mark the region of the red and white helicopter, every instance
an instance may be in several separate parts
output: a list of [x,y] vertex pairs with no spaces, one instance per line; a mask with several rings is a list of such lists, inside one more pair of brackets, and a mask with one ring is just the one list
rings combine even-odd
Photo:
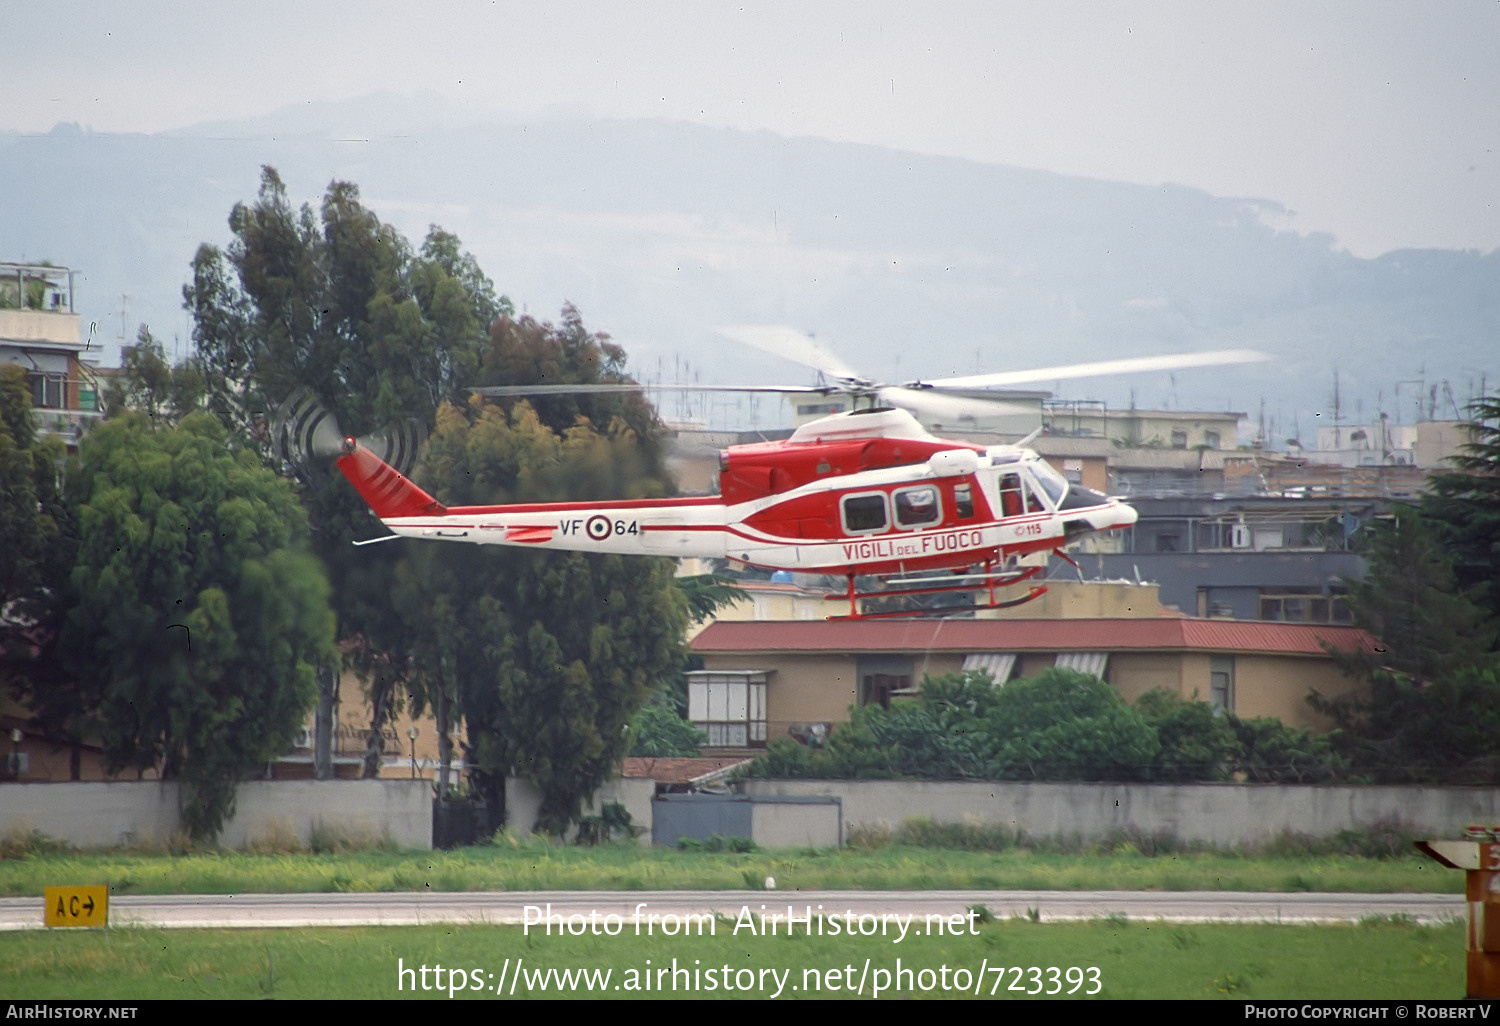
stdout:
[[[723,559],[765,569],[843,575],[849,586],[831,599],[847,599],[850,618],[913,613],[860,613],[859,599],[952,592],[983,593],[965,609],[1006,607],[1034,598],[1046,588],[1034,585],[1020,598],[1000,600],[996,590],[1032,578],[1043,565],[1019,566],[1016,557],[1055,552],[1085,535],[1127,527],[1138,519],[1132,506],[1070,482],[1024,444],[984,446],[936,438],[899,404],[929,409],[936,400],[950,412],[977,400],[943,392],[1082,375],[1237,363],[1262,358],[1257,352],[1230,351],[883,386],[844,372],[816,386],[746,386],[731,390],[847,394],[872,405],[807,422],[784,440],[732,446],[720,453],[719,495],[701,497],[447,507],[351,437],[343,440],[337,465],[395,536],[629,555]],[[476,388],[488,396],[645,389],[645,385]],[[856,592],[857,576],[886,578],[884,591]]]

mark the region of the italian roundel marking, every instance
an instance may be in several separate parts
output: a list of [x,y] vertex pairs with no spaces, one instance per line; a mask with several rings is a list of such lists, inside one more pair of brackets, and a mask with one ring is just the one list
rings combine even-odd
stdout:
[[585,526],[585,531],[589,538],[595,541],[603,541],[611,535],[613,528],[609,519],[601,515],[596,515],[589,518]]

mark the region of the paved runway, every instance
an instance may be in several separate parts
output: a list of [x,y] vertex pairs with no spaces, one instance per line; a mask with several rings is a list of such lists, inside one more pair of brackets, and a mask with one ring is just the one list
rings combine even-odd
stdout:
[[[637,923],[670,928],[674,917],[717,913],[735,919],[747,909],[751,915],[868,915],[914,916],[919,925],[929,916],[952,916],[980,904],[1000,918],[1036,915],[1044,922],[1124,916],[1136,920],[1182,922],[1354,922],[1371,917],[1406,917],[1425,924],[1463,919],[1465,908],[1462,895],[1202,892],[1056,891],[614,891],[594,892],[345,893],[217,895],[111,896],[110,924],[164,927],[216,927],[394,926],[452,923],[521,925],[550,913],[579,931],[614,916],[629,930]],[[0,898],[0,930],[42,928],[42,898]]]

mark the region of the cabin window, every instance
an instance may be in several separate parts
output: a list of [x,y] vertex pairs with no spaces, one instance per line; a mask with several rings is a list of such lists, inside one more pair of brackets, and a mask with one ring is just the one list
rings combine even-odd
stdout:
[[1025,509],[1024,494],[1020,477],[1016,473],[1002,475],[1000,482],[1000,489],[1002,513],[1006,517],[1017,516],[1023,513]]
[[871,533],[885,530],[889,523],[886,501],[886,496],[882,493],[864,493],[844,497],[841,502],[841,506],[845,531],[850,534]]
[[933,486],[902,489],[894,493],[895,515],[897,526],[903,528],[917,528],[938,523],[942,518],[937,489]]
[[974,507],[971,486],[967,483],[954,486],[953,495],[956,515],[960,519],[968,519],[974,517]]

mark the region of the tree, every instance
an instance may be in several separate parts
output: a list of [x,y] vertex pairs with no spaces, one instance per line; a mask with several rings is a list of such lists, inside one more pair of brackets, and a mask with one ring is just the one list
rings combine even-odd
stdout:
[[201,406],[204,398],[204,381],[196,363],[189,361],[173,366],[166,359],[164,348],[145,325],[140,325],[135,345],[123,347],[119,374],[112,378],[105,399],[106,413],[113,415],[129,409],[143,414],[152,422],[165,425],[174,424],[183,416]]
[[1455,459],[1456,470],[1430,475],[1427,492],[1420,504],[1421,512],[1437,530],[1439,543],[1450,552],[1456,583],[1488,611],[1491,618],[1500,621],[1500,396],[1485,396],[1470,404],[1469,440]]
[[630,726],[631,743],[628,754],[637,757],[697,757],[708,742],[707,734],[680,715],[669,695],[662,692],[644,705],[632,720]]
[[[680,668],[687,606],[672,579],[672,561],[579,553],[535,553],[510,549],[432,544],[409,547],[398,576],[398,602],[414,632],[412,672],[427,703],[455,699],[466,723],[471,781],[492,807],[499,807],[507,774],[531,781],[543,795],[537,828],[558,833],[578,818],[584,802],[614,771],[628,741],[627,726],[652,691]],[[619,420],[604,434],[583,420],[561,435],[544,425],[528,404],[519,403],[508,414],[494,404],[442,408],[417,479],[443,501],[456,505],[494,503],[520,496],[541,500],[585,499],[663,489],[642,475],[643,459],[637,437]]]
[[155,430],[138,414],[106,422],[83,439],[77,465],[67,480],[68,500],[81,529],[58,649],[62,665],[81,691],[62,709],[37,696],[45,718],[94,716],[100,726],[105,765],[111,771],[156,769],[163,779],[179,779],[184,787],[184,820],[194,838],[212,838],[233,808],[234,785],[286,750],[312,702],[314,666],[332,649],[333,622],[326,577],[305,548],[305,520],[292,489],[242,448],[230,447],[223,427],[202,413],[186,416],[178,428]]
[[1126,704],[1117,691],[1095,676],[1055,668],[1009,683],[1000,691],[985,720],[997,743],[994,765],[999,779],[1072,780],[1143,780],[1160,750],[1157,735],[1141,714]]
[[1159,747],[1156,730],[1099,678],[1067,670],[1051,669],[997,688],[988,674],[976,671],[924,679],[919,700],[894,702],[889,709],[872,705],[852,710],[849,722],[835,729],[823,749],[810,750],[789,739],[777,739],[750,772],[758,776],[1028,780],[1133,780],[1149,778]]
[[[598,383],[623,380],[625,353],[566,307],[559,325],[518,317],[454,237],[434,227],[418,253],[362,204],[353,184],[332,182],[318,211],[294,208],[276,171],[265,168],[256,201],[233,208],[228,249],[200,248],[184,298],[194,317],[194,338],[211,411],[252,438],[286,396],[304,387],[335,413],[341,433],[360,434],[409,417],[435,429],[418,479],[450,503],[661,495],[667,490],[655,412],[640,396],[552,397],[483,411],[466,403],[469,388],[485,384]],[[620,756],[625,725],[663,675],[662,662],[680,663],[682,604],[668,562],[490,551],[419,544],[355,549],[348,542],[372,535],[370,512],[341,476],[304,465],[299,477],[316,544],[334,582],[340,633],[370,677],[373,717],[367,774],[378,768],[377,732],[402,699],[436,712],[445,745],[450,712],[456,707],[467,723],[472,784],[499,810],[506,773],[526,775],[544,789],[543,826],[561,828]]]
[[[17,365],[0,365],[0,631],[8,624],[31,624],[40,613],[38,603],[48,582],[55,579],[66,558],[58,549],[62,539],[59,475],[65,448],[55,436],[38,437],[33,420],[30,390],[26,372]],[[18,641],[7,632],[0,641]]]
[[1346,673],[1366,684],[1365,690],[1331,699],[1310,696],[1313,707],[1333,718],[1339,729],[1334,741],[1354,771],[1383,782],[1444,781],[1471,783],[1493,779],[1500,717],[1500,692],[1495,681],[1495,623],[1458,588],[1450,557],[1429,520],[1417,510],[1408,507],[1374,530],[1366,545],[1369,569],[1363,581],[1349,582],[1349,604],[1354,622],[1378,640],[1375,648],[1346,653],[1329,649]]
[[1226,779],[1235,766],[1240,749],[1235,731],[1226,717],[1217,715],[1209,702],[1187,700],[1163,689],[1153,689],[1140,697],[1134,706],[1156,732],[1160,747],[1149,771],[1149,779],[1156,781],[1179,782]]
[[[357,186],[337,180],[328,186],[319,209],[293,207],[279,174],[266,167],[255,202],[235,205],[228,220],[234,237],[227,249],[200,246],[183,298],[194,319],[194,365],[204,384],[206,408],[238,436],[259,441],[264,459],[271,460],[268,428],[283,400],[304,388],[333,414],[340,432],[361,435],[408,419],[430,428],[440,401],[462,399],[476,377],[479,355],[491,322],[511,309],[455,237],[433,226],[419,253],[360,202]],[[400,553],[386,547],[355,549],[350,542],[371,536],[371,521],[362,500],[326,462],[299,460],[295,464],[315,544],[333,582],[340,636],[368,681],[373,714],[364,775],[378,773],[381,730],[401,704],[398,684],[410,659],[408,631],[388,599]],[[329,775],[326,725],[330,723],[336,677],[331,663],[320,670],[318,763],[320,776]]]
[[1327,734],[1316,734],[1304,728],[1289,726],[1272,717],[1242,718],[1230,714],[1226,719],[1236,738],[1235,772],[1250,783],[1290,783],[1305,784],[1334,782],[1347,777],[1349,770],[1348,760],[1335,750],[1333,739]]

